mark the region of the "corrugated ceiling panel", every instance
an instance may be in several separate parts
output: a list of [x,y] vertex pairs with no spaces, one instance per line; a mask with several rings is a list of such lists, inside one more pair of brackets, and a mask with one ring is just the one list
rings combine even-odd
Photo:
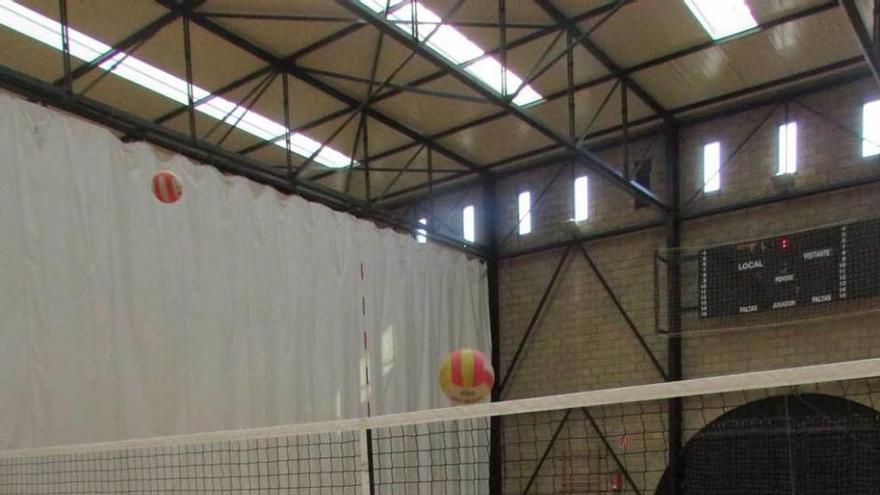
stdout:
[[[378,168],[386,168],[414,170],[428,170],[428,157],[429,153],[427,148],[421,149],[421,146],[416,146],[387,157],[377,160],[371,161],[371,166]],[[430,153],[432,165],[434,172],[447,171],[456,171],[467,170],[467,168],[455,161],[436,151]]]
[[[190,31],[192,50],[193,79],[197,85],[203,88],[216,88],[224,85],[256,70],[265,67],[266,63],[203,29],[191,23]],[[180,29],[180,22],[167,27],[166,29]],[[169,52],[170,57],[180,57],[182,53]]]
[[[435,172],[440,171],[456,171],[468,170],[465,166],[456,161],[446,157],[446,156],[434,151],[432,154],[432,167]],[[415,164],[417,167],[420,162],[423,168],[427,169],[427,158],[426,155],[422,161],[416,160]]]
[[[603,102],[614,85],[612,81],[590,89],[575,93],[575,117],[576,130],[579,136],[587,131],[594,132],[620,125],[622,121],[621,110],[621,99],[619,87],[615,89],[605,106],[599,111]],[[541,105],[530,108],[527,112],[538,118],[548,127],[565,136],[569,135],[568,122],[568,97],[563,97]],[[629,120],[635,120],[653,114],[643,101],[631,92],[628,92],[628,108]],[[586,129],[592,120],[592,125]]]
[[527,158],[511,162],[503,166],[491,169],[494,171],[502,172],[516,169],[530,163],[546,162],[548,160],[552,157],[558,157],[560,153],[560,149],[553,149],[553,150],[531,156]]
[[731,64],[724,51],[719,47],[714,47],[660,66],[656,66],[633,75],[634,80],[657,97],[661,104],[668,108],[674,108],[694,101],[698,101],[714,95],[726,93],[744,87],[744,82],[738,72]]
[[[858,55],[860,53],[855,38],[844,16],[836,8],[819,15],[811,16],[794,23],[789,23],[767,31],[765,35],[770,44],[768,50],[775,50],[788,69],[790,74]],[[767,80],[762,70],[756,68],[750,79],[753,81],[757,79]],[[724,45],[726,51],[738,50],[737,44]],[[761,39],[759,34],[756,38]]]
[[785,24],[764,32],[738,39],[637,73],[633,77],[670,109],[824,65],[857,55],[858,51],[840,12],[833,10],[823,14],[812,16],[793,23]]
[[564,13],[569,17],[573,17],[586,12],[608,4],[614,3],[616,0],[553,0],[553,4],[556,8]]
[[750,9],[754,17],[759,23],[764,22],[797,12],[808,8],[827,3],[829,0],[762,0],[749,2]]
[[[596,59],[580,44],[576,44],[573,48],[574,66],[574,80],[576,84],[593,80],[609,74],[607,68]],[[543,95],[548,96],[568,88],[567,65],[567,56],[563,56],[557,59],[548,71],[532,83],[533,87]],[[534,47],[541,46],[540,50],[535,49],[528,55],[534,57],[528,61],[528,70],[532,69],[538,61],[546,48],[556,36],[548,36],[527,46]],[[538,68],[544,67],[561,54],[567,46],[566,39],[563,35]],[[521,59],[526,60],[527,56]]]
[[356,198],[365,199],[364,189],[365,190],[362,174],[355,170],[350,175],[346,172],[327,175],[320,179],[311,181],[341,192],[345,192]]
[[566,85],[566,72],[565,57],[560,57],[554,65],[549,63],[564,53],[567,45],[565,35],[561,36],[554,44],[555,34],[551,34],[535,41],[508,51],[508,67],[516,73],[524,80],[533,77],[546,67],[550,67],[541,76],[530,83],[533,88],[543,95],[554,91]]
[[[309,130],[306,134],[311,138],[321,143],[323,143],[330,138],[328,145],[347,156],[351,156],[359,121],[358,117],[356,116],[350,120],[345,116],[331,121]],[[314,163],[311,166],[318,169],[326,168],[322,165]]]
[[[325,94],[293,76],[288,76],[291,127],[296,128],[344,108],[346,106],[334,98]],[[279,75],[261,99],[253,106],[254,110],[283,124],[283,98],[282,79]],[[238,98],[228,98],[235,101],[244,96],[244,92],[237,92]]]
[[[51,0],[21,0],[16,2],[47,17],[57,20],[60,18],[59,11],[59,2]],[[68,15],[70,15],[70,8],[68,8]]]
[[[490,22],[498,22],[498,1],[477,0],[464,2],[450,19],[455,20],[460,20]],[[507,13],[506,17],[509,23],[539,23],[550,24],[551,20],[543,11],[532,2],[524,1],[506,1],[506,7]],[[441,17],[456,3],[443,0],[422,0],[424,5]]]
[[[428,190],[425,179],[417,174],[403,174],[398,177],[393,173],[385,173],[377,176],[371,175],[371,182],[374,198],[378,201],[380,201],[401,192],[416,189],[426,194]],[[461,172],[448,172],[434,174],[438,189],[448,183],[450,179],[458,178],[468,174]]]
[[[497,111],[497,107],[491,104],[457,100],[451,98],[427,95],[409,92],[405,92],[376,104],[376,108],[397,119],[402,123],[425,134],[433,134],[465,122],[467,122]],[[446,76],[420,87],[424,89],[440,91],[464,96],[477,97],[476,93],[450,77]]]
[[[392,191],[422,183],[427,181],[427,174],[422,172],[399,173],[398,171],[382,171],[372,170],[370,174],[371,190],[374,199]],[[326,169],[321,170],[314,168],[303,174],[310,179],[343,190],[347,181],[348,169],[342,169],[333,171]],[[413,149],[382,159],[371,162],[371,167],[383,169],[403,169],[418,149]],[[435,152],[432,157],[435,170],[434,178],[438,179],[463,170],[460,166]],[[364,168],[359,166],[352,169],[349,187],[362,195],[364,188]],[[421,150],[406,170],[412,171],[419,170],[426,170],[427,154],[426,150]]]
[[[191,26],[194,83],[202,88],[213,89],[262,66],[255,58],[195,26]],[[147,92],[130,83],[119,80],[113,75],[105,77],[90,90],[90,95],[108,103],[112,102],[119,107],[142,117],[154,118],[178,106],[173,101],[155,93]],[[179,22],[165,27],[133,52],[133,56],[149,64],[181,77],[185,77],[185,71],[182,50],[183,39],[181,26]],[[95,70],[76,85],[79,89],[89,85],[102,74],[103,70]]]
[[[606,106],[599,112],[600,107],[614,83],[609,82],[590,91],[583,91],[575,94],[577,113],[577,127],[579,134],[590,134],[623,124],[621,111],[622,107],[620,85],[608,100]],[[655,113],[644,102],[630,90],[627,94],[628,121],[631,122]]]
[[[667,107],[674,108],[859,55],[850,27],[837,8],[825,13],[732,41],[633,75],[635,80]],[[638,0],[623,7],[589,37],[619,65],[626,67],[708,40],[707,35],[680,0]],[[444,145],[484,165],[545,146],[552,142],[513,117],[508,116],[442,139]],[[111,45],[167,12],[155,2],[120,2],[116,0],[68,0],[72,26]],[[377,104],[375,108],[424,134],[431,134],[497,111],[493,105],[457,101],[440,97],[405,93]],[[263,62],[193,25],[194,76],[196,84],[210,91],[264,66]],[[347,22],[252,21],[217,18],[217,22],[281,57],[344,27]],[[301,65],[368,78],[379,34],[374,28],[366,26],[301,60]],[[61,76],[61,56],[55,51],[0,28],[0,63],[50,81]],[[208,11],[331,16],[355,19],[350,12],[333,2],[318,0],[250,0],[210,0],[199,10]],[[150,119],[177,107],[177,103],[109,75],[88,94],[94,99]],[[180,77],[185,77],[181,23],[177,20],[139,48],[136,57]],[[291,118],[294,127],[344,108],[341,102],[290,76]],[[823,3],[827,0],[751,0],[752,11],[760,23]],[[554,37],[553,33],[508,53],[509,66],[525,79],[536,69],[536,63]],[[576,93],[577,130],[581,134],[613,84],[609,82]],[[564,96],[526,110],[560,134],[567,135],[567,102]],[[497,2],[467,1],[452,18],[457,21],[498,23]],[[373,154],[411,142],[408,137],[370,119],[370,150]],[[385,36],[377,76],[381,81],[410,55],[410,50]],[[532,2],[506,2],[510,23],[551,24],[551,19]],[[575,81],[582,82],[606,75],[607,70],[579,46],[575,50]],[[280,77],[254,106],[255,111],[283,123]],[[532,85],[543,94],[556,93],[567,85],[564,58]],[[437,67],[415,56],[393,80],[400,85],[438,71]],[[591,133],[620,124],[620,98],[616,93],[593,124]],[[500,42],[497,27],[462,27],[458,28],[488,51]],[[607,4],[611,0],[552,0],[554,5],[570,16]],[[330,144],[345,155],[351,154],[359,120],[356,116]],[[423,88],[474,95],[473,91],[447,76],[426,84]],[[250,156],[268,163],[284,165],[285,152],[277,146],[265,146]],[[331,85],[360,100],[366,93],[366,84],[322,78]],[[373,163],[375,167],[401,168],[418,148],[412,148]],[[327,174],[328,169],[314,163],[306,175],[326,174],[325,182],[344,189],[346,173]],[[305,133],[318,141],[328,138],[344,120],[344,116]],[[234,131],[224,146],[235,151],[257,142],[257,138]],[[57,19],[57,0],[22,0],[25,4]],[[371,178],[373,194],[380,194],[397,174],[393,172],[376,172]],[[631,121],[652,114],[643,102],[631,93],[629,101]],[[393,184],[394,191],[422,183],[425,174],[405,174]],[[462,170],[462,166],[436,152],[433,156],[435,169]],[[349,182],[353,193],[363,194],[363,174],[355,170]],[[452,4],[438,0],[423,0],[440,15]],[[185,114],[167,125],[183,132],[189,132]],[[244,96],[256,81],[225,96],[233,102]],[[198,127],[201,135],[217,121],[198,115]],[[510,28],[509,41],[530,33],[531,29]],[[76,83],[82,89],[102,73],[98,70]],[[563,36],[547,59],[561,52],[566,42]],[[424,151],[411,166],[424,169],[426,160]],[[588,30],[599,18],[581,23],[580,30]],[[870,10],[870,1],[858,0],[863,13]],[[213,136],[214,141],[227,129],[223,125]],[[304,159],[294,155],[294,164]]]
[[31,40],[5,27],[0,26],[0,63],[11,68],[42,80],[51,82],[63,76],[63,65],[61,53],[43,44]]
[[80,93],[100,76],[105,76],[86,93],[88,97],[143,118],[154,119],[179,107],[178,103],[164,96],[142,88],[112,74],[107,74],[99,69],[94,71],[77,81],[74,85],[74,89]]
[[[230,121],[229,124],[220,124],[219,121],[200,113],[196,113],[196,128],[199,139],[204,140],[212,144],[219,145],[224,148],[231,151],[236,152],[259,142],[259,139],[249,134],[240,131],[234,130],[230,132],[221,146],[219,142],[227,133],[231,128],[231,124],[235,121]],[[165,123],[164,126],[175,130],[185,135],[189,135],[189,119],[187,114],[183,114]]]
[[549,144],[550,140],[514,117],[510,116],[473,128],[467,129],[441,140],[444,144],[468,157],[472,157],[477,164],[485,164]]
[[[360,30],[348,36],[302,58],[299,63],[304,66],[369,79],[375,55],[379,34],[375,29],[369,28]],[[387,36],[383,40],[381,53],[376,74],[376,80],[384,82],[409,56],[412,51]],[[393,81],[400,83],[409,81],[436,71],[435,66],[415,55],[396,74]],[[361,98],[364,94],[353,95]],[[356,84],[352,88],[361,86]]]
[[[269,166],[278,166],[281,171],[286,164],[286,154],[283,148],[276,146],[266,146],[252,152],[248,153],[248,157],[259,161]],[[292,162],[294,169],[298,167],[303,163],[305,159],[295,154],[291,154]],[[315,170],[327,170],[325,167],[314,164],[310,166]]]
[[[640,0],[623,7],[594,32],[590,37],[605,53],[621,67],[628,67],[673,51],[691,46],[707,40],[708,36],[682,2],[665,0]],[[585,31],[598,20],[594,19],[581,23],[581,29]]]
[[[280,20],[257,20],[222,18],[212,18],[213,21],[279,57],[286,57],[320,40],[333,34],[346,27],[349,23],[329,22],[315,22]],[[361,31],[366,29],[362,26]]]
[[579,45],[574,48],[574,78],[576,83],[588,81],[609,74],[608,69],[596,59],[582,46]]
[[369,150],[371,155],[411,142],[412,139],[372,118],[368,118],[368,126]]
[[244,2],[240,0],[209,0],[200,7],[199,11],[238,12],[269,14],[301,14],[317,16],[340,17],[351,17],[350,12],[335,3],[324,0],[248,0]]
[[[120,2],[116,0],[68,0],[68,15],[71,26],[77,30],[111,45],[128,36],[168,12],[164,7],[154,2]],[[31,1],[17,2],[29,7],[36,3],[46,3],[45,1],[35,2]],[[57,11],[58,2],[49,0],[55,6],[53,10]],[[112,22],[107,21],[112,18]]]

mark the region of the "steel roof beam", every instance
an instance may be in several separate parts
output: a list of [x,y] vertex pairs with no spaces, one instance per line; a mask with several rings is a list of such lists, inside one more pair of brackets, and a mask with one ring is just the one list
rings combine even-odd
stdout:
[[[194,141],[186,134],[175,131],[81,95],[67,93],[64,89],[4,66],[0,64],[0,88],[16,93],[31,99],[77,115],[120,132],[139,136],[145,141],[181,154],[199,162],[211,165],[223,171],[233,173],[272,187],[286,194],[295,194],[311,201],[321,203],[336,210],[345,212],[415,234],[415,226],[394,216],[391,212],[370,205],[360,199],[349,196],[329,187],[313,183],[293,180],[285,174],[268,168],[262,163],[200,140]],[[482,256],[484,252],[481,246],[466,245],[459,239],[432,232],[430,238],[437,242],[467,253]]]
[[[825,12],[838,6],[838,0],[833,0],[828,2],[804,9],[760,24],[754,29],[720,40],[712,40],[673,52],[623,69],[623,74],[627,75],[743,38],[781,25]],[[565,24],[546,28],[517,39],[505,45],[508,50],[528,43],[548,34],[610,11],[616,6],[616,2],[609,3],[573,17]],[[491,122],[507,115],[507,111],[500,111],[453,127],[425,137],[429,141],[435,141],[469,128]],[[296,60],[302,51],[310,52],[350,33],[345,30],[359,29],[367,23],[363,21],[359,21],[285,58]],[[407,143],[379,152],[369,159],[378,160],[423,144],[425,142],[416,141]],[[347,107],[301,126],[298,130],[303,131],[347,114],[351,107]],[[216,91],[215,94],[223,94],[236,88],[271,69],[264,68],[237,81],[232,82]],[[574,91],[582,91],[616,79],[615,75],[609,74],[595,79],[579,83],[574,86]],[[407,86],[414,88],[442,77],[444,71],[439,71],[408,83]],[[373,102],[378,102],[402,93],[402,90],[391,90],[376,96]],[[567,95],[568,89],[563,89],[544,97],[549,102]],[[185,112],[185,106],[160,118],[160,123]],[[259,143],[239,151],[245,154],[263,147],[269,143]],[[337,171],[326,171],[311,178],[318,179],[333,175]],[[499,47],[486,53],[497,54],[503,47]]]
[[[155,0],[160,4],[171,10],[180,12],[201,27],[258,58],[299,79],[320,91],[352,107],[358,107],[363,103],[331,86],[304,71],[292,61],[279,58],[273,54],[197,13],[184,10],[181,6],[172,0]],[[374,108],[370,107],[364,109],[368,116],[416,141],[423,142],[436,151],[474,171],[481,172],[480,167],[465,157],[439,143],[428,141],[424,135],[404,125]]]
[[[795,84],[802,81],[831,74],[840,71],[847,71],[844,75],[835,77],[804,87],[798,87],[787,90],[780,94],[734,106],[715,114],[693,118],[679,117],[679,123],[683,125],[691,125],[776,103],[784,99],[794,98],[864,79],[871,74],[861,56],[847,59],[821,67],[721,95],[669,110],[676,116],[693,112],[716,105],[722,105],[741,98],[747,98],[780,86]],[[553,144],[504,159],[484,166],[487,170],[492,171],[496,168],[554,151],[560,152],[547,159],[536,162],[509,172],[494,172],[500,176],[521,173],[557,163],[562,159],[568,159],[559,145]],[[643,139],[655,134],[657,130],[656,125],[663,124],[660,116],[652,115],[629,122],[631,128],[652,125],[656,127],[645,129],[632,136],[631,140]],[[417,191],[425,186],[414,186],[388,194],[385,204],[393,208],[407,201],[399,202],[394,199]],[[587,141],[607,138],[621,131],[621,125],[589,134],[586,138]],[[477,177],[467,172],[463,171],[435,182],[447,184],[459,180],[465,180],[469,183]],[[620,141],[612,141],[601,145],[600,150],[619,145]],[[455,189],[459,185],[449,185]]]
[[[357,24],[352,24],[332,34],[318,40],[284,57],[284,59],[294,61],[337,40],[362,28],[364,24],[361,23]],[[273,66],[267,66],[256,70],[217,89],[211,92],[209,96],[197,102],[198,104],[209,99],[214,96],[222,95],[234,90],[273,70]],[[156,119],[155,122],[159,123],[163,123],[185,113],[187,109],[183,106],[169,112]],[[341,113],[330,118],[330,116],[325,120],[321,120],[322,123],[333,119],[343,114]],[[177,14],[175,11],[170,13]]]
[[506,98],[498,94],[458,66],[451,63],[413,38],[401,31],[383,17],[364,6],[351,1],[337,0],[340,4],[369,22],[378,29],[440,68],[494,104],[569,151],[591,169],[622,189],[642,199],[665,214],[668,210],[667,205],[652,192],[634,181],[627,180],[615,169],[593,153],[579,148],[566,137],[547,127],[537,119],[516,106]]
[[[714,40],[676,51],[663,56],[640,63],[628,68],[623,69],[623,74],[628,75],[642,70],[717,46],[722,45],[771,28],[825,12],[833,8],[837,8],[838,2],[836,0],[805,9],[761,24],[755,28],[744,33],[719,40]],[[429,140],[438,140],[467,129],[491,122],[507,115],[507,111],[499,111],[452,127],[427,136]],[[575,92],[586,90],[615,80],[616,76],[612,74],[608,74],[595,79],[578,83],[573,88]],[[377,153],[370,159],[377,160],[412,148],[422,143],[405,143]],[[567,95],[569,89],[565,88],[545,96],[545,101],[553,101]],[[375,101],[380,101],[388,97],[400,94],[399,90],[389,92],[378,95]],[[408,86],[414,87],[424,83],[417,81],[410,82]],[[516,40],[507,45],[508,49],[518,44]],[[619,131],[620,127],[614,127],[614,131]],[[329,175],[333,172],[327,171],[324,175]],[[491,169],[488,165],[483,168]]]
[[[625,75],[643,70],[763,31],[810,16],[823,13],[838,6],[838,2],[834,0],[762,23],[753,29],[728,38],[709,41],[673,52],[635,65],[624,69]],[[616,1],[572,17],[566,25],[548,27],[512,41],[506,45],[508,49],[524,45],[558,30],[608,12],[616,6]],[[508,112],[500,111],[425,137],[431,142],[471,127],[487,123],[505,116]],[[311,52],[362,28],[366,23],[358,21],[306,48],[306,53]],[[230,83],[213,93],[222,94],[241,86],[272,69],[268,67]],[[375,160],[424,144],[421,140],[379,152],[370,159]],[[593,80],[580,83],[574,87],[576,91],[588,89],[615,79],[613,75],[606,75]],[[327,119],[319,119],[303,126],[304,130],[345,114],[347,110],[343,109],[328,115]],[[446,73],[439,71],[413,81],[409,85],[416,86],[435,80]],[[391,90],[377,96],[376,102],[398,95],[401,91]],[[186,112],[185,106],[164,116],[160,121],[165,121]],[[568,90],[562,90],[545,97],[549,102],[565,95]],[[301,56],[301,50],[285,58],[295,59]],[[317,176],[322,177],[334,173],[329,171]],[[500,47],[486,53],[494,54],[499,51]],[[610,134],[602,131],[603,135]],[[455,174],[463,176],[467,174]]]
[[[291,60],[295,60],[342,38],[362,28],[364,23],[355,23],[349,25],[344,28],[318,40],[292,53],[284,58]],[[215,96],[223,95],[240,87],[272,71],[273,66],[268,66],[256,70],[217,89],[212,91],[210,95],[200,100],[196,101],[197,105]],[[187,112],[187,106],[182,106],[166,113],[154,120],[157,123],[164,123],[181,115]],[[179,18],[179,12],[172,11],[169,14]],[[323,123],[339,116],[338,115],[321,121]]]
[[[647,104],[653,111],[667,120],[671,120],[672,116],[656,99],[634,80],[614,61],[574,24],[569,24],[566,28],[572,38],[579,40],[579,44],[584,48],[617,78],[624,82],[624,87],[629,89]],[[564,26],[568,21],[567,16],[557,8],[548,0],[535,0],[539,7],[559,24]]]
[[[606,4],[587,11],[570,18],[566,23],[548,26],[495,48],[486,52],[486,56],[493,56],[526,44],[545,36],[594,17],[609,13],[616,8],[619,2],[613,1]],[[391,98],[407,91],[411,91],[423,85],[436,80],[447,74],[441,70],[406,83],[405,88],[393,89],[380,94],[372,100],[376,103]],[[425,143],[416,141],[401,145],[392,150],[386,150],[370,159],[379,159],[423,144]],[[482,118],[470,123],[463,124],[461,129],[500,118],[507,114],[506,110],[487,117]],[[321,178],[337,173],[337,171],[327,171],[315,177]],[[330,115],[334,118],[345,113],[345,109]],[[437,141],[437,134],[425,137],[430,141]],[[623,5],[632,3],[636,0],[622,0]],[[359,26],[367,25],[366,21],[360,21]],[[450,132],[444,131],[444,136],[458,131]],[[511,23],[506,23],[507,27],[511,27]],[[608,76],[609,80],[614,77]]]
[[[283,58],[294,61],[314,51],[340,39],[367,25],[366,21],[360,20],[307,46]],[[486,55],[493,55],[499,53],[504,47],[508,50],[521,46],[566,27],[568,25],[553,25],[534,32],[512,41],[504,46],[488,51]],[[238,88],[272,70],[272,67],[265,67],[227,84],[212,92],[212,95],[221,95]],[[609,3],[573,17],[570,21],[572,25],[606,13],[616,7],[617,1]],[[300,126],[297,130],[304,131],[345,115],[356,106],[349,106]],[[441,77],[445,74],[442,70],[406,83],[406,87],[416,89],[420,86]],[[414,141],[400,146],[396,151],[389,153],[383,152],[378,156],[370,158],[378,159],[400,151],[423,145],[426,141]],[[186,107],[180,107],[157,118],[156,122],[163,123],[186,112]],[[402,93],[404,89],[392,89],[376,96],[372,102],[377,103]],[[245,155],[268,145],[275,140],[257,143],[238,151]],[[337,171],[326,171],[318,177],[323,177],[337,173]],[[426,136],[427,141],[437,141],[435,136]],[[492,117],[493,120],[507,114],[503,112]],[[626,4],[635,0],[625,0]],[[199,15],[206,15],[200,11]]]
[[[500,55],[502,51],[509,51],[518,47],[523,46],[536,40],[570,26],[574,26],[578,23],[610,12],[617,8],[619,1],[613,1],[606,4],[577,15],[571,18],[565,24],[556,24],[533,32],[513,40],[506,44],[485,52],[486,56]],[[446,71],[440,70],[435,72],[411,81],[407,86],[419,86],[436,80],[446,75]],[[378,95],[376,99],[377,102],[400,94],[400,91],[392,90]],[[634,2],[636,0],[623,0],[624,5]],[[510,27],[509,22],[506,26]]]
[[[366,25],[367,23],[360,19],[345,17],[305,15],[291,14],[248,14],[228,12],[210,11],[202,11],[201,14],[207,17],[216,18],[225,18],[243,20],[320,22],[339,23],[345,22]],[[500,25],[496,23],[481,21],[450,21],[443,24],[459,27],[496,28]],[[543,29],[555,27],[544,23],[513,22],[508,24],[509,27],[523,29]],[[396,22],[402,23],[405,21],[398,21]]]
[[[158,31],[170,24],[180,17],[180,12],[168,12],[148,24],[112,46],[111,49],[92,61],[82,64],[71,71],[69,77],[71,82],[83,77],[106,61],[155,35]],[[64,84],[65,80],[63,77],[52,83],[59,87]],[[194,5],[200,5],[207,0],[195,0]]]
[[[860,14],[854,0],[841,0],[841,6],[848,20],[852,27],[863,55],[869,66],[876,81],[880,84],[880,54],[875,48],[875,40],[872,40],[871,35],[862,21]],[[878,12],[874,12],[874,16],[878,16]],[[879,33],[873,33],[876,38]]]

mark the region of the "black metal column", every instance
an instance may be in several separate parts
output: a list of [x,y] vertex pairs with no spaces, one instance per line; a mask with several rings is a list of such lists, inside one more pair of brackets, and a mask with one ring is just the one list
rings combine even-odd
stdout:
[[371,429],[367,429],[365,437],[367,444],[367,466],[369,489],[370,494],[374,495],[376,490],[374,460],[373,437]]
[[874,0],[872,13],[873,21],[872,33],[873,39],[873,46],[875,53],[880,53],[880,0]]
[[190,27],[190,19],[184,16],[182,19],[183,32],[184,50],[185,66],[187,86],[187,107],[190,137],[193,142],[197,142],[197,136],[195,110],[193,87],[193,72]]
[[[491,357],[493,368],[497,374],[500,369],[500,358],[499,263],[500,257],[498,252],[497,231],[497,183],[494,177],[485,178],[483,193],[483,234],[487,240],[487,273],[489,313],[492,352]],[[502,432],[501,417],[495,416],[490,419],[490,468],[489,493],[493,495],[500,495],[502,491]],[[500,380],[496,379],[492,392],[492,402],[500,400],[501,387]]]
[[63,73],[64,88],[68,93],[72,93],[71,62],[71,58],[69,36],[69,28],[67,0],[59,0],[59,12],[61,24],[62,51]]
[[[871,70],[876,80],[880,85],[880,57],[875,48],[875,40],[871,40],[871,35],[863,22],[855,0],[842,0],[840,4],[853,30],[863,55]],[[876,13],[872,13],[872,29],[876,22],[873,17]]]
[[[680,169],[678,128],[672,123],[668,122],[665,132],[666,166],[666,182],[670,211],[666,218],[666,247],[670,249],[667,273],[667,312],[669,337],[668,344],[667,381],[677,381],[682,379],[682,348],[680,335],[681,327],[681,297],[678,259],[679,255],[681,219],[680,214],[680,190],[679,175]],[[681,471],[682,467],[679,463],[682,443],[682,402],[680,398],[668,400],[669,466],[668,489],[665,493],[674,494],[679,493]]]

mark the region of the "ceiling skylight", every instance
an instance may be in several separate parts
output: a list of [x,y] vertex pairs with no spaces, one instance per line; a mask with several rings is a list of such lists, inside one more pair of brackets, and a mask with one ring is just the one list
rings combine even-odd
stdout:
[[[188,101],[186,81],[150,65],[134,57],[120,53],[100,64],[101,68],[142,87],[185,105]],[[287,131],[283,125],[217,95],[196,106],[196,110],[218,120],[224,120],[231,124],[237,122],[237,129],[267,141],[272,140],[274,145],[285,148],[286,142],[284,135]],[[0,24],[58,50],[62,50],[61,24],[10,0],[0,0]],[[320,143],[298,132],[292,132],[290,138],[291,142],[290,151],[307,158],[318,151],[314,161],[331,168],[346,168],[354,162],[349,157],[327,146],[322,149]],[[70,52],[72,56],[87,62],[95,60],[113,48],[75,30],[68,28]],[[210,92],[193,85],[193,99],[198,100],[210,97]]]
[[690,10],[710,36],[715,40],[734,35],[757,27],[757,23],[752,14],[749,7],[744,0],[684,0],[685,4]]
[[[500,94],[512,95],[524,82],[518,75],[503,67],[497,59],[487,55],[482,49],[453,27],[442,23],[442,19],[430,9],[418,2],[412,3],[406,0],[392,0],[387,18],[403,31],[423,41],[432,49],[455,64],[463,66],[466,71]],[[513,103],[519,106],[525,106],[541,100],[542,96],[529,85],[525,85],[513,99]],[[386,3],[384,0],[358,0],[364,5],[378,13],[384,12]],[[502,83],[502,71],[506,80],[506,89]],[[412,21],[415,13],[416,22]],[[416,33],[412,32],[414,24]]]

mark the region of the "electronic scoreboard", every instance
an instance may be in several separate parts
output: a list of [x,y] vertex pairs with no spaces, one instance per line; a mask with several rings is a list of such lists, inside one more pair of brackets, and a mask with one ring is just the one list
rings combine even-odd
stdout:
[[742,314],[828,303],[856,298],[880,295],[880,220],[870,220],[706,249],[699,252],[699,315],[705,318]]

